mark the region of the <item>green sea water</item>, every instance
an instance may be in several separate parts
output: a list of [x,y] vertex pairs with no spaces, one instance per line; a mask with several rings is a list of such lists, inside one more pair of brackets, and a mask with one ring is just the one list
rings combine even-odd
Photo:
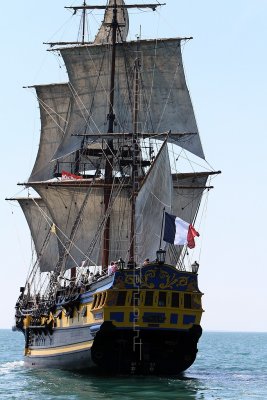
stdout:
[[0,330],[1,349],[0,354],[0,400],[10,399],[31,400],[83,400],[88,399],[141,400],[194,399],[231,399],[240,400],[267,399],[267,333],[233,333],[205,332],[200,340],[198,357],[193,366],[180,377],[100,377],[92,375],[56,370],[32,370],[24,368],[22,359],[23,345],[23,334],[9,330]]

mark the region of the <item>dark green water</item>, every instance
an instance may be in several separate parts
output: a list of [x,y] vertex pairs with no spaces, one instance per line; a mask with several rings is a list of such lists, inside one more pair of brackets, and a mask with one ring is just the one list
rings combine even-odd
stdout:
[[100,377],[57,370],[34,370],[24,369],[22,360],[23,340],[22,334],[8,330],[0,330],[1,347],[0,356],[0,399],[41,400],[61,400],[108,399],[120,400],[147,399],[160,400],[171,399],[229,399],[242,400],[267,399],[267,333],[204,333],[199,344],[199,352],[197,360],[191,368],[181,377]]

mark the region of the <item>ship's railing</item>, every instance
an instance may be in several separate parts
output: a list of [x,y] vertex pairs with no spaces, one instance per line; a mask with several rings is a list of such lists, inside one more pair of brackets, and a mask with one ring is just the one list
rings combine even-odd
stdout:
[[[78,300],[79,296],[89,290],[92,285],[103,280],[108,276],[107,271],[103,271],[95,276],[89,281],[88,278],[83,281],[81,279],[74,281],[70,281],[68,285],[58,287],[55,299],[52,301],[46,296],[32,296],[27,293],[19,298],[16,305],[16,317],[19,318],[29,315],[36,317],[36,322],[42,316],[48,315],[51,308],[56,305],[64,304]],[[132,265],[125,265],[125,263],[121,263],[119,269],[126,270],[133,269],[141,273],[143,265],[135,265],[135,269]],[[192,265],[186,268],[182,269],[182,271],[197,274],[198,272],[199,264],[195,261]],[[155,261],[150,264],[154,265],[158,262]],[[181,270],[177,267],[177,271]]]
[[95,176],[92,172],[93,171],[97,170],[98,168],[97,164],[93,166],[92,162],[79,162],[79,169],[77,173],[77,163],[75,162],[57,162],[57,163],[54,170],[54,176],[57,177],[61,177],[61,174],[64,170],[72,174],[79,174],[86,177],[86,176],[92,174],[90,175]]

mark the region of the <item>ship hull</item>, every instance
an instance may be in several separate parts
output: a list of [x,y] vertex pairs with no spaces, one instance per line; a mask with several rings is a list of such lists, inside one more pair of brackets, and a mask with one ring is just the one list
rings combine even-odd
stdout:
[[89,368],[93,367],[91,356],[91,349],[87,349],[89,350],[84,350],[76,351],[65,353],[59,353],[56,355],[32,356],[24,356],[24,363],[25,367],[36,368],[57,368],[67,370],[80,370]]
[[31,328],[25,331],[25,335],[26,345],[24,361],[25,366],[30,367],[45,367],[71,369],[71,370],[89,368],[93,366],[91,356],[91,349],[93,342],[94,332],[93,334],[94,326],[81,326],[61,328],[54,328],[50,330]]
[[[67,370],[80,370],[93,368],[100,373],[119,374],[179,374],[191,366],[195,360],[197,352],[197,344],[202,331],[201,327],[197,325],[186,331],[147,329],[116,329],[112,323],[104,323],[94,337],[91,332],[92,327],[83,327],[56,329],[47,334],[41,345],[30,345],[24,358],[25,366],[33,368],[59,368]],[[31,332],[31,336],[35,336],[35,344],[37,344],[37,337],[45,335]]]

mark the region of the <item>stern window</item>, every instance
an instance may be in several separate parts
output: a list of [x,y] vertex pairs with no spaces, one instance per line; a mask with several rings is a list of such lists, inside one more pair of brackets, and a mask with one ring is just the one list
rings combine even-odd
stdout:
[[188,308],[188,309],[192,308],[191,294],[184,294],[184,308]]
[[163,307],[167,306],[166,305],[166,292],[159,292],[158,302],[158,306]]
[[127,292],[125,291],[119,291],[117,296],[117,300],[116,305],[119,306],[124,306],[125,304]]
[[145,296],[145,301],[144,305],[147,306],[153,306],[153,291],[146,291]]
[[138,291],[133,291],[132,294],[131,305],[134,306],[139,306],[140,304],[140,292]]
[[172,297],[171,306],[174,307],[178,308],[179,306],[179,293],[172,293]]

